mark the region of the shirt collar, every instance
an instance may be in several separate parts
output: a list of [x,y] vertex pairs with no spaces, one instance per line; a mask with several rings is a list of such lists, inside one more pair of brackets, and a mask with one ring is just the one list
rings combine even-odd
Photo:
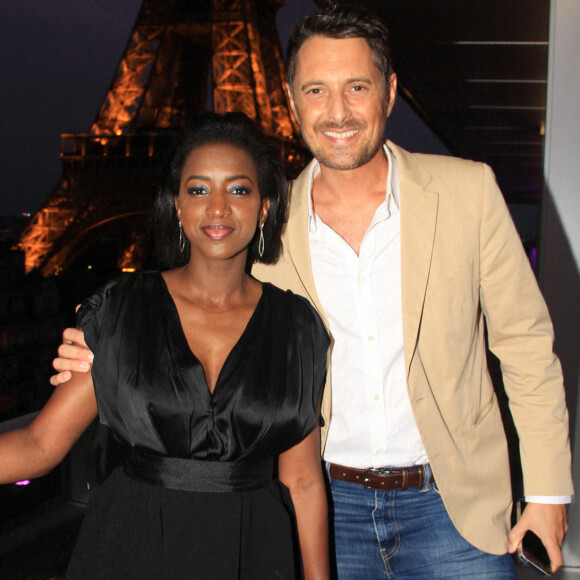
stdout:
[[[385,198],[387,211],[392,200],[399,209],[399,187],[397,165],[396,155],[384,143],[383,150],[388,162],[388,173],[387,177]],[[320,173],[320,163],[315,159],[311,167],[308,182],[308,226],[309,232],[317,232],[317,219],[316,214],[313,210],[312,193],[312,186],[315,179]]]

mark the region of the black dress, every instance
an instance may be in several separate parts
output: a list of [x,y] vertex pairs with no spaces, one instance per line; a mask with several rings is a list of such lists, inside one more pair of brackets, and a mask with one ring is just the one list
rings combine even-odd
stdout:
[[228,356],[219,375],[213,394],[209,392],[202,367],[188,346],[174,302],[160,273],[150,272],[121,277],[84,302],[77,318],[95,358],[92,372],[100,419],[129,450],[128,460],[92,495],[66,578],[213,579],[294,579],[299,573],[292,504],[287,489],[272,477],[272,459],[304,438],[315,427],[317,402],[324,376],[328,336],[319,318],[306,300],[267,284],[244,332]]

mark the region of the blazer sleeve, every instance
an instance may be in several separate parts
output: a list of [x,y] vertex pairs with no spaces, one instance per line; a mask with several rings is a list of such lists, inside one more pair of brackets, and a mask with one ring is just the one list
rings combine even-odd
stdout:
[[504,200],[490,168],[484,165],[483,177],[482,215],[480,237],[480,300],[486,319],[490,349],[499,359],[510,408],[519,436],[525,495],[569,495],[573,494],[567,411],[560,363],[553,351],[553,330],[548,311]]

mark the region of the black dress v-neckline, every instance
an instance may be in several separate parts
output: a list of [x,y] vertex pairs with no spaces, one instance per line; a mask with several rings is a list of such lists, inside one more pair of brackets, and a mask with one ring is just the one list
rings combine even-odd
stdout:
[[320,320],[306,300],[264,283],[262,295],[244,331],[223,364],[213,394],[210,394],[201,366],[190,349],[180,324],[175,305],[160,278],[159,271],[124,276],[112,281],[83,303],[78,313],[78,323],[85,333],[87,343],[96,355],[92,371],[101,422],[113,430],[120,441],[129,446],[140,447],[165,456],[225,461],[273,456],[297,443],[315,425],[317,397],[324,375],[328,337]]
[[207,379],[206,370],[200,360],[190,346],[186,336],[176,303],[168,287],[165,279],[161,272],[159,273],[162,289],[167,299],[169,313],[173,320],[169,320],[169,324],[174,324],[178,331],[180,345],[184,352],[188,353],[193,360],[195,364],[199,366],[203,379],[203,383],[210,398],[213,399],[215,393],[221,383],[222,377],[229,363],[239,349],[245,345],[250,335],[256,319],[263,304],[266,291],[267,283],[262,283],[262,292],[250,317],[240,336],[225,358],[222,366],[219,371],[213,390],[210,389]]

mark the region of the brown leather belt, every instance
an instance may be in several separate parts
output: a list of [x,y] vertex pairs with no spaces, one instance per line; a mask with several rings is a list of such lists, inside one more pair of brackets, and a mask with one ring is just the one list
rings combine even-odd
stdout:
[[[410,487],[417,488],[422,488],[425,483],[425,470],[424,466],[419,466],[411,468],[390,469],[378,468],[361,469],[348,467],[330,463],[329,471],[331,478],[348,482],[362,484],[366,488],[388,490],[405,490]],[[432,474],[430,475],[429,483],[434,481]]]

